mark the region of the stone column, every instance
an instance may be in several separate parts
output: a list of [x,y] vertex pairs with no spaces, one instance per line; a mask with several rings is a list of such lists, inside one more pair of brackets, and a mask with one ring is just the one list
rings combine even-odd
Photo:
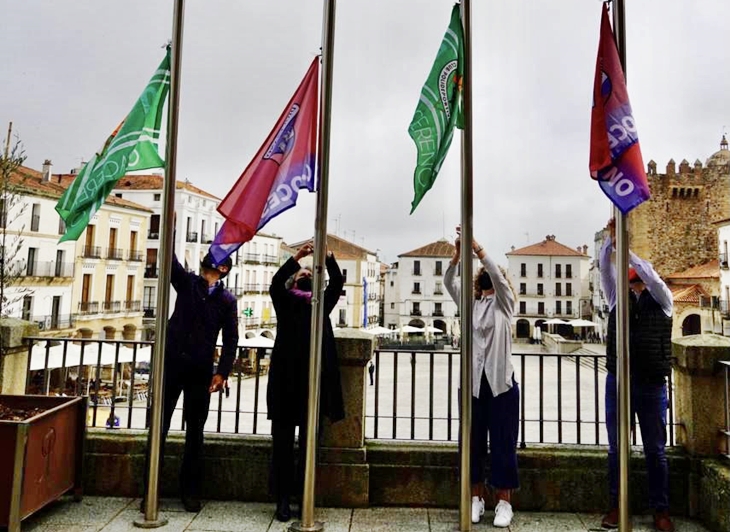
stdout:
[[364,444],[365,438],[365,409],[367,365],[373,355],[374,337],[358,329],[338,328],[335,333],[340,369],[345,410],[345,419],[334,424],[325,418],[320,437],[320,452],[318,458],[317,487],[317,505],[348,507],[363,507],[369,504],[369,471]]
[[22,339],[28,336],[37,336],[39,331],[38,324],[14,318],[1,318],[0,323],[0,393],[4,394],[21,395],[25,394],[28,363],[28,346]]
[[677,442],[685,447],[690,454],[696,456],[717,456],[724,446],[724,439],[719,431],[725,427],[724,374],[718,362],[722,360],[730,360],[730,338],[713,334],[684,336],[673,340],[672,353],[675,360],[675,392],[676,420],[684,427],[677,430]]

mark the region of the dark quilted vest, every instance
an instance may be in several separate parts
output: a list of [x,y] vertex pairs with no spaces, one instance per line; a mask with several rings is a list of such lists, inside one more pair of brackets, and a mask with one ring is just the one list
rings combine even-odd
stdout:
[[[630,362],[631,377],[640,382],[663,382],[665,377],[670,374],[671,339],[672,319],[666,316],[659,305],[651,296],[648,290],[644,290],[637,301],[633,294],[629,295]],[[609,316],[606,344],[607,368],[610,373],[616,374],[616,313],[614,307]]]

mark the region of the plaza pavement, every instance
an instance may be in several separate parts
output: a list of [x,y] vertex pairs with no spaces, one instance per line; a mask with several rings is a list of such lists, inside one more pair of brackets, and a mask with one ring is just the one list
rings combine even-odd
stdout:
[[[103,497],[86,497],[80,502],[74,502],[67,497],[50,505],[24,521],[22,527],[23,532],[129,532],[143,530],[133,526],[133,521],[142,516],[139,512],[139,499]],[[346,509],[325,508],[316,510],[316,518],[325,523],[325,532],[458,532],[458,511],[451,509],[415,508],[380,508]],[[288,524],[273,520],[274,504],[250,503],[234,501],[207,501],[198,514],[185,512],[178,500],[161,500],[161,515],[168,519],[168,525],[154,530],[169,532],[195,531],[226,532],[282,532],[287,530]],[[537,513],[517,511],[509,532],[585,532],[601,530],[599,515],[564,513]],[[707,532],[706,528],[688,519],[678,517],[675,521],[677,532]],[[634,532],[647,532],[653,530],[651,516],[638,516],[633,518]],[[498,530],[491,525],[493,514],[487,511],[481,523],[473,526],[474,531]]]

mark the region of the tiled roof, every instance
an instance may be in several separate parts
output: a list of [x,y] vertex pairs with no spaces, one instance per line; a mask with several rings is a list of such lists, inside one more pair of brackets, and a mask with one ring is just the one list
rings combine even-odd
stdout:
[[570,256],[587,257],[586,254],[569,247],[556,241],[554,235],[549,235],[542,242],[534,244],[506,253],[506,255],[535,256]]
[[714,278],[719,279],[720,274],[719,269],[719,263],[717,259],[710,260],[712,261],[695,266],[683,271],[673,273],[667,276],[667,279],[701,279]]
[[[126,175],[120,179],[115,190],[158,190],[162,191],[163,187],[163,176],[150,174],[144,175]],[[214,195],[193,185],[187,181],[176,181],[176,189],[183,189],[206,197],[218,201],[222,200]]]
[[699,285],[695,284],[696,285],[681,285],[669,286],[673,296],[674,303],[690,303],[698,305],[700,297],[709,298],[709,294]]
[[455,251],[455,247],[452,243],[445,239],[441,239],[408,252],[398,255],[398,257],[445,257],[449,258],[452,257]]
[[[42,178],[42,173],[26,167],[21,166],[11,178],[27,195],[46,197],[56,199],[60,198],[72,181],[75,176],[62,180],[55,175],[52,176],[51,181],[44,181]],[[148,212],[153,212],[146,207],[128,200],[111,195],[105,201],[106,204]]]
[[[364,259],[366,254],[376,255],[376,253],[348,241],[335,235],[327,234],[327,246],[329,250],[333,252],[337,259],[352,260],[359,260]],[[298,249],[312,239],[308,239],[302,241],[290,244],[291,248]]]

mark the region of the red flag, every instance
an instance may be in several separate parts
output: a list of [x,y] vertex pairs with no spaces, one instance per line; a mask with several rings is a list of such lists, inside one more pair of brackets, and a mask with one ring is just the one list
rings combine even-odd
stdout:
[[601,30],[594,82],[589,168],[591,176],[599,181],[601,189],[622,212],[626,213],[650,197],[649,187],[645,172],[636,128],[627,92],[625,79],[609,18],[607,4],[604,2],[601,23]]
[[311,192],[315,189],[315,173],[318,103],[319,58],[315,58],[301,83],[264,143],[217,209],[226,219],[211,248],[216,260],[229,254],[241,244],[251,239],[256,232],[274,217],[295,205],[299,189],[305,188]]

